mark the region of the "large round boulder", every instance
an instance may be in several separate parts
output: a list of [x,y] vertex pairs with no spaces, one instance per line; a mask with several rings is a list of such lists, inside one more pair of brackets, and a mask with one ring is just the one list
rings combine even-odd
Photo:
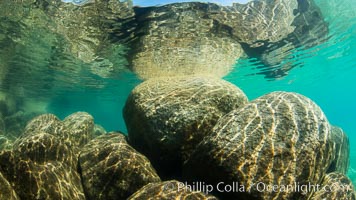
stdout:
[[245,104],[247,99],[244,93],[234,85],[220,79],[208,77],[175,77],[173,78],[160,78],[147,80],[135,88],[131,93],[127,100],[123,113],[128,131],[129,143],[148,157],[162,176],[171,175],[180,171],[183,162],[199,142],[207,135],[208,135],[215,124],[223,115]]
[[125,199],[145,185],[149,183],[161,181],[159,177],[147,158],[132,148],[126,141],[125,136],[119,133],[114,134],[107,134],[99,136],[84,146],[81,152],[79,161],[83,185],[89,199],[105,200],[108,199]]
[[151,183],[145,186],[128,198],[130,200],[137,200],[154,199],[167,200],[178,199],[201,200],[217,200],[217,198],[213,196],[199,191],[195,191],[191,188],[186,186],[184,183],[173,180],[169,181],[168,181],[156,183]]
[[224,193],[219,194],[231,198],[240,199],[307,199],[311,194],[299,191],[287,190],[282,186],[305,185],[319,183],[332,162],[334,148],[328,139],[330,134],[330,125],[322,110],[311,100],[299,94],[284,92],[273,92],[257,99],[240,108],[233,111],[221,118],[214,128],[213,133],[205,138],[199,145],[184,166],[184,174],[187,179],[205,181],[214,185],[223,182],[227,184],[238,183],[246,192]]

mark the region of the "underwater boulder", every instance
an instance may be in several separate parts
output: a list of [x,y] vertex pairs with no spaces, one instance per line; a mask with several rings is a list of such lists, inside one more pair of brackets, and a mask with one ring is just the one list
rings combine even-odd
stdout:
[[349,140],[347,135],[343,131],[340,127],[332,126],[331,127],[331,131],[329,139],[332,143],[334,146],[334,154],[335,156],[327,172],[329,173],[332,172],[338,172],[344,174],[346,174],[348,170],[350,160],[349,156],[350,152]]
[[311,197],[311,199],[316,200],[355,200],[356,198],[355,190],[354,186],[352,182],[346,175],[339,173],[335,172],[337,173],[332,173],[326,174],[318,189],[316,189],[314,194]]
[[168,181],[156,183],[150,183],[143,187],[127,199],[129,200],[133,200],[156,199],[167,200],[178,199],[201,200],[217,200],[217,198],[211,195],[202,192],[196,191],[192,189],[187,187],[181,182],[174,180],[170,180],[172,181]]
[[85,199],[82,187],[79,173],[77,171],[78,158],[74,153],[71,147],[58,137],[57,136],[42,132],[37,132],[35,135],[32,131],[32,134],[26,134],[16,140],[13,145],[12,151],[3,152],[0,156],[2,164],[0,169],[4,171],[8,179],[11,183],[21,199]]
[[245,192],[226,193],[222,192],[220,195],[238,199],[308,199],[311,193],[306,193],[278,188],[276,192],[266,189],[266,186],[272,186],[276,185],[281,187],[296,184],[318,184],[332,162],[334,147],[328,139],[330,132],[330,125],[322,110],[311,100],[299,94],[286,92],[274,92],[258,98],[242,107],[233,111],[221,118],[213,129],[213,133],[209,135],[201,142],[185,164],[183,174],[187,180],[202,181],[215,185],[220,182],[227,184],[238,182]]
[[20,199],[14,190],[11,185],[2,174],[0,170],[0,200],[20,200]]
[[124,135],[120,133],[112,133],[99,136],[85,145],[81,152],[79,159],[80,170],[84,189],[89,199],[105,200],[108,199],[125,199],[142,187],[147,184],[160,181],[159,177],[147,158],[134,149],[127,143]]
[[209,77],[167,77],[147,80],[134,89],[129,96],[124,107],[123,114],[128,132],[129,143],[139,151],[144,154],[149,158],[161,177],[167,176],[171,178],[181,173],[181,166],[195,147],[206,135],[210,134],[211,130],[220,117],[233,110],[247,103],[247,98],[241,90],[232,84],[220,79]]
[[89,114],[85,112],[77,112],[68,116],[62,121],[56,116],[52,114],[43,114],[36,117],[29,122],[25,128],[24,135],[32,134],[36,134],[42,132],[48,133],[54,135],[68,144],[76,154],[79,154],[80,149],[88,142],[95,137],[94,132],[94,121],[93,117]]
[[94,138],[94,118],[89,114],[85,112],[77,112],[68,116],[63,120],[63,124],[64,128],[68,130],[69,135],[68,136],[68,140],[72,142],[73,143],[72,145],[80,148],[84,146],[87,143]]
[[26,135],[23,137],[19,138],[14,142],[13,147],[13,152],[17,157],[21,157],[21,159],[26,160],[30,160],[37,163],[42,164],[52,161],[56,161],[67,164],[69,166],[73,169],[77,168],[78,159],[74,153],[70,145],[66,144],[64,141],[57,137],[47,133],[41,132],[36,134]]
[[14,180],[13,183],[21,199],[73,199],[84,200],[85,198],[79,174],[73,169],[68,168],[65,164],[57,161],[53,162],[48,162],[44,164],[38,164],[31,162],[20,160],[16,165],[17,177],[21,177]]
[[43,114],[38,116],[37,116],[28,122],[24,130],[24,135],[28,135],[35,134],[42,132],[48,133],[54,135],[61,135],[61,134],[64,130],[64,128],[61,121],[58,117],[53,114]]
[[[0,170],[12,186],[20,198],[21,199],[75,199],[84,200],[85,198],[79,174],[77,171],[65,163],[58,161],[53,161],[38,163],[20,155],[11,151],[2,151],[0,154]],[[41,157],[41,154],[37,155]]]

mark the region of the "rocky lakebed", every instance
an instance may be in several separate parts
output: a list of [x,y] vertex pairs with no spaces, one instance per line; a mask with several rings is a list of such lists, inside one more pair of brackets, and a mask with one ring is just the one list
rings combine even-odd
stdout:
[[[240,57],[254,57],[271,69],[288,58],[291,49],[312,47],[323,42],[328,34],[328,27],[319,9],[312,0],[292,0],[278,1],[264,0],[226,6],[209,3],[177,3],[154,7],[133,7],[130,1],[96,0],[79,6],[57,0],[24,0],[14,6],[13,1],[0,1],[0,54],[0,85],[6,89],[0,95],[0,200],[14,200],[51,199],[56,200],[163,199],[170,200],[174,199],[281,200],[311,200],[356,200],[354,186],[346,175],[349,164],[349,139],[342,129],[331,124],[319,106],[307,97],[293,92],[277,91],[249,100],[241,89],[237,86],[222,79]],[[62,119],[50,113],[46,114],[26,111],[26,97],[34,98],[43,91],[54,91],[59,82],[51,71],[51,77],[38,78],[50,69],[64,72],[67,82],[81,80],[80,75],[84,68],[96,76],[106,78],[130,69],[144,81],[135,87],[128,97],[122,113],[128,133],[119,131],[107,132],[88,112],[76,112]],[[294,66],[287,63],[283,67],[265,72],[266,77],[278,78],[288,73]],[[37,83],[38,87],[29,84],[17,85],[19,79]],[[15,29],[17,34],[8,34]]]
[[348,168],[349,158],[349,141],[342,129],[331,125],[322,111],[315,103],[306,97],[296,93],[286,92],[272,92],[249,102],[242,90],[226,81],[211,77],[181,77],[148,80],[137,86],[128,97],[123,113],[129,133],[107,132],[95,124],[92,116],[84,112],[76,112],[62,120],[51,114],[39,115],[28,122],[20,136],[14,142],[9,141],[1,143],[0,162],[0,199],[219,199],[355,199],[355,192],[352,183],[345,174]]

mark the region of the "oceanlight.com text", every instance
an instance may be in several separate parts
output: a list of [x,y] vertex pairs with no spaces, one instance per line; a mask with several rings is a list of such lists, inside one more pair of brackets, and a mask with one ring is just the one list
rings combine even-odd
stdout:
[[248,192],[252,191],[273,193],[274,192],[285,192],[287,193],[296,192],[304,194],[312,192],[321,191],[327,192],[338,191],[352,191],[351,186],[345,185],[341,185],[337,183],[328,185],[313,184],[309,183],[307,184],[303,184],[296,182],[292,184],[284,185],[278,185],[268,184],[261,182],[256,183],[250,186],[251,187],[246,187],[238,182],[234,182],[230,183],[220,182],[215,185],[204,183],[206,182],[194,182],[190,183],[184,182],[186,183],[178,183],[178,185],[172,183],[168,183],[164,186],[164,190],[175,190],[182,191],[180,190],[195,191],[200,191],[206,193],[210,193],[214,191],[219,192]]

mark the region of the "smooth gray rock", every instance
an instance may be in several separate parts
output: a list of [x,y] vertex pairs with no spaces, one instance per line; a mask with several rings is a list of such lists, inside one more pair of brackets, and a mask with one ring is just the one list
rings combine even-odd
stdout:
[[354,186],[352,182],[346,175],[336,172],[337,173],[330,173],[325,176],[321,184],[320,185],[319,190],[316,190],[314,194],[312,195],[311,199],[316,200],[355,200],[356,198],[355,190]]
[[125,120],[128,131],[129,143],[134,147],[147,156],[161,175],[170,177],[174,174],[181,174],[180,169],[182,164],[189,156],[199,142],[210,133],[212,128],[220,117],[233,110],[244,105],[247,101],[245,94],[238,88],[230,83],[217,78],[205,77],[173,77],[169,78],[160,78],[147,80],[138,86],[133,90],[128,98],[123,111],[123,115]]
[[161,180],[147,158],[131,147],[126,141],[125,136],[120,133],[114,134],[107,134],[99,136],[84,146],[81,152],[79,160],[83,185],[87,196],[90,199],[104,200],[111,199],[125,199],[145,185],[149,183],[158,182]]
[[176,181],[177,180],[170,180],[172,181],[168,181],[156,183],[152,183],[148,184],[139,190],[127,199],[132,200],[137,200],[156,199],[167,200],[178,199],[201,200],[217,200],[217,198],[211,195],[206,194],[202,192],[196,191],[194,191],[188,188],[184,185],[184,183]]
[[286,190],[278,192],[271,192],[267,190],[259,191],[258,183],[266,185],[276,185],[313,184],[319,183],[332,162],[334,157],[334,148],[329,139],[331,129],[328,121],[321,109],[309,99],[299,94],[284,92],[274,92],[258,98],[242,107],[233,111],[221,118],[213,129],[213,133],[207,136],[198,146],[184,166],[184,176],[188,179],[205,181],[215,185],[222,181],[226,183],[237,182],[244,187],[246,192],[222,193],[224,197],[239,199],[308,199],[311,194],[298,191]]

